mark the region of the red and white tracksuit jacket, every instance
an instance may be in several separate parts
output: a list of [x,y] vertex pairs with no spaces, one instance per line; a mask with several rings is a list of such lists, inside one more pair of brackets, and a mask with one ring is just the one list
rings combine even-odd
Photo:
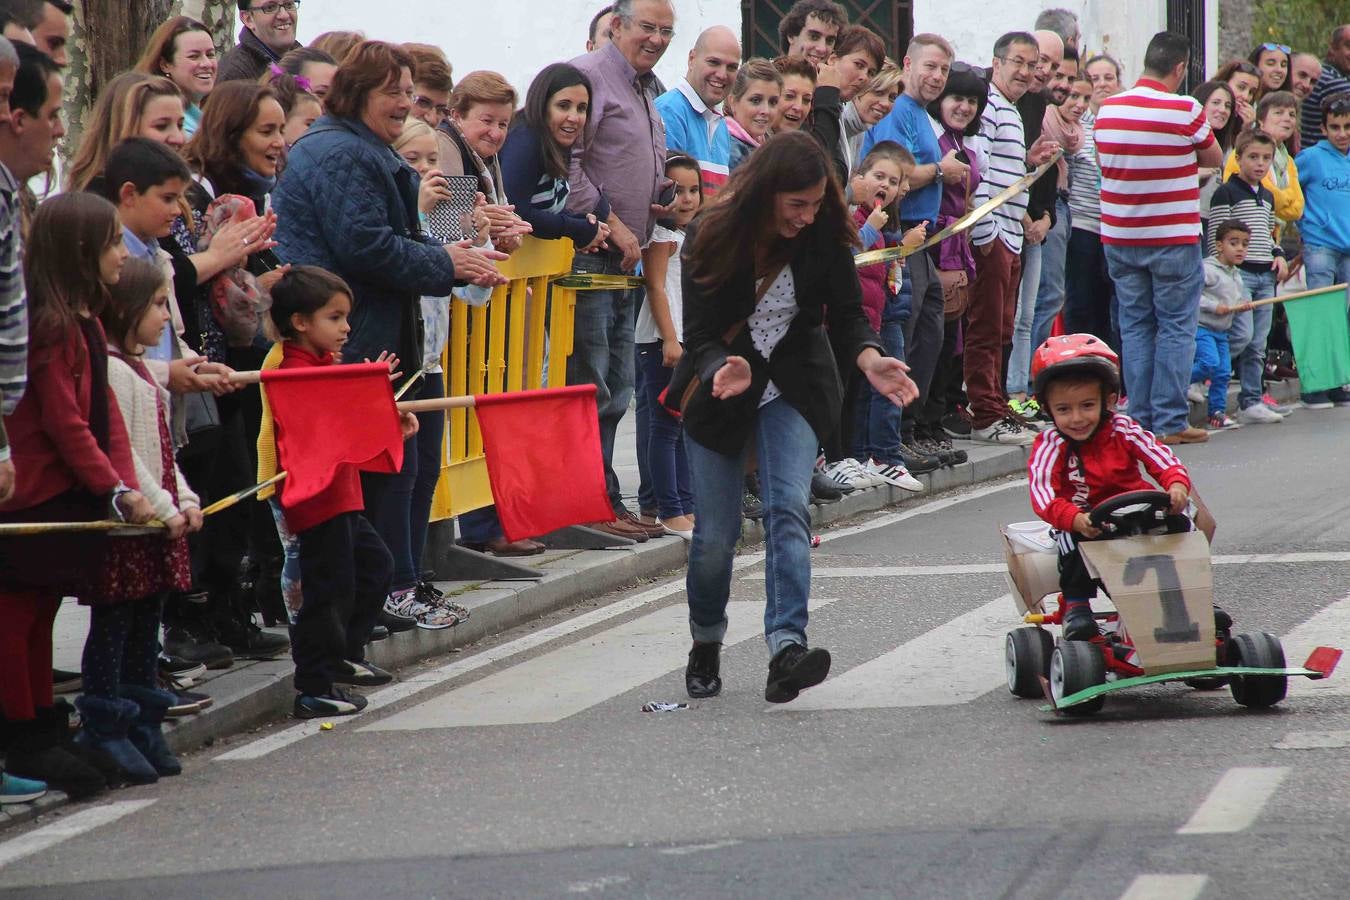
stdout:
[[1060,531],[1072,532],[1074,516],[1121,492],[1156,489],[1140,474],[1140,463],[1164,491],[1179,483],[1191,490],[1191,484],[1187,471],[1175,454],[1130,417],[1114,412],[1089,440],[1077,445],[1052,427],[1038,435],[1033,445],[1028,464],[1031,504],[1036,514]]

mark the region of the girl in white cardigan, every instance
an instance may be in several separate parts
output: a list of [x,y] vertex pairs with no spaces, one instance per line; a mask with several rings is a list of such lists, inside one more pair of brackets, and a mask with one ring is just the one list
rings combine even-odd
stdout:
[[111,539],[104,579],[108,601],[91,606],[90,628],[82,661],[84,693],[80,700],[90,742],[109,752],[134,782],[144,783],[182,770],[165,742],[160,725],[175,696],[157,687],[158,636],[165,593],[191,585],[186,534],[200,529],[203,521],[198,498],[185,481],[174,460],[169,395],[140,359],[145,347],[157,345],[170,320],[169,287],[164,272],[153,262],[133,257],[126,261],[117,284],[110,286],[110,302],[101,313],[109,344],[108,379],[129,435],[138,485],[164,526],[164,534]]

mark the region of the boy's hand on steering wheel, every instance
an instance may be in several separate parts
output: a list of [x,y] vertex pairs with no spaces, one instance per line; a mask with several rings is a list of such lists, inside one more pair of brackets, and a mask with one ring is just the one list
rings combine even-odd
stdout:
[[1082,536],[1088,538],[1096,538],[1102,535],[1102,530],[1092,525],[1089,514],[1081,512],[1075,516],[1073,523],[1073,531]]
[[1170,512],[1177,515],[1181,514],[1186,510],[1189,499],[1189,490],[1183,485],[1179,483],[1175,483],[1168,488],[1168,493],[1171,500]]

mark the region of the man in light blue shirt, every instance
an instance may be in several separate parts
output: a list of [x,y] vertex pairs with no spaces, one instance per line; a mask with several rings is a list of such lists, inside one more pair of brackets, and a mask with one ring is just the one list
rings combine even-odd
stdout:
[[715,195],[727,178],[731,148],[729,135],[723,115],[717,109],[730,90],[740,64],[740,46],[733,32],[725,26],[715,26],[701,33],[689,55],[686,78],[656,99],[655,105],[665,124],[667,149],[692,156],[699,163],[705,201]]

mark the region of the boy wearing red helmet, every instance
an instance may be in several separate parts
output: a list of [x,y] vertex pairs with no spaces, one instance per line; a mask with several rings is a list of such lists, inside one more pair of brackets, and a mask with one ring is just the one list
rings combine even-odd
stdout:
[[1171,498],[1171,512],[1178,515],[1188,508],[1191,484],[1187,471],[1175,454],[1129,416],[1114,411],[1120,383],[1119,358],[1104,342],[1087,333],[1052,337],[1038,348],[1031,364],[1035,394],[1042,408],[1051,414],[1055,426],[1037,435],[1028,462],[1031,503],[1036,514],[1054,527],[1059,548],[1060,581],[1064,604],[1063,637],[1068,640],[1089,640],[1099,633],[1089,604],[1097,588],[1077,549],[1077,538],[1098,538],[1102,532],[1091,524],[1087,511],[1108,498],[1124,492],[1154,488],[1140,473],[1140,464]]

